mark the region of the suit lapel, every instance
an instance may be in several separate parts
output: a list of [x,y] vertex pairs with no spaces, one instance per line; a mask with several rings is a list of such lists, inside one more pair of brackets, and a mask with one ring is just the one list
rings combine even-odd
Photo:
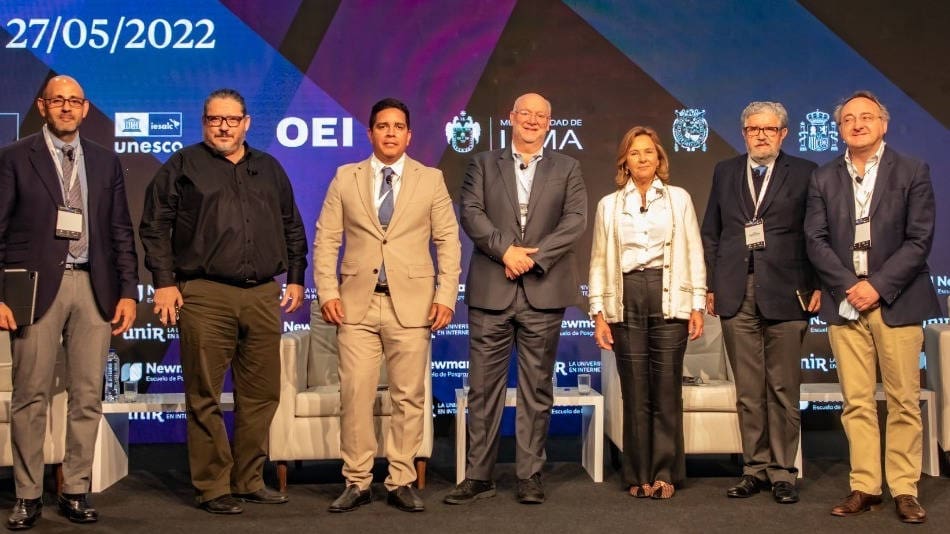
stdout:
[[520,212],[517,191],[517,178],[514,171],[514,160],[510,146],[502,152],[497,162],[499,171],[514,214],[515,220],[520,220]]
[[838,172],[837,172],[841,194],[841,197],[846,205],[850,219],[852,223],[856,220],[855,211],[855,205],[854,192],[852,184],[852,178],[848,172],[846,164],[842,156],[838,163]]
[[30,160],[37,175],[40,181],[45,187],[56,205],[64,205],[64,199],[58,174],[42,133],[39,133],[31,148]]
[[354,171],[358,191],[363,205],[367,215],[376,227],[378,231],[382,234],[383,230],[379,220],[377,211],[375,207],[374,201],[376,193],[373,186],[373,178],[372,166],[369,158],[360,163]]
[[869,215],[872,219],[875,212],[885,194],[884,191],[886,189],[890,174],[893,168],[894,158],[890,150],[885,147],[877,173],[875,184],[870,206]]
[[769,205],[776,197],[779,190],[780,190],[788,176],[788,166],[781,152],[773,167],[773,171],[768,184],[762,203],[759,208],[758,212],[760,217],[766,212]]
[[555,162],[549,157],[542,157],[537,163],[528,202],[529,208],[526,221],[526,226],[530,223],[534,213],[539,210],[531,208],[538,206],[538,202],[542,197],[548,181],[546,177],[550,175],[557,175],[554,171]]
[[81,163],[85,166],[86,188],[86,195],[87,213],[85,214],[87,226],[92,234],[94,223],[94,219],[92,214],[98,213],[99,204],[103,199],[101,198],[104,187],[100,182],[102,177],[112,176],[111,171],[107,172],[103,169],[99,168],[100,161],[86,151],[84,146],[82,146],[82,156]]
[[741,162],[736,167],[733,172],[735,190],[734,192],[736,201],[739,206],[746,221],[752,219],[752,212],[749,206],[754,206],[754,200],[750,204],[751,195],[748,186],[748,180],[746,168],[746,164],[748,160],[747,156],[740,158]]
[[403,175],[399,178],[401,181],[399,194],[394,205],[394,212],[389,227],[391,228],[401,218],[401,214],[407,209],[406,206],[410,204],[420,180],[419,176],[420,172],[420,164],[407,156],[406,157],[403,168]]

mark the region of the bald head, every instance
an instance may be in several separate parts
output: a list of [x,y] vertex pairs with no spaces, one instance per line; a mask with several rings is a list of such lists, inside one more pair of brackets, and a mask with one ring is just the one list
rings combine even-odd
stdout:
[[537,93],[527,93],[516,99],[509,117],[512,128],[512,140],[514,151],[527,157],[540,151],[550,128],[551,108],[550,102]]
[[44,89],[42,97],[37,99],[37,108],[43,118],[50,133],[67,143],[71,143],[76,137],[80,125],[88,113],[89,103],[85,98],[83,89],[74,78],[64,75],[59,75],[50,79]]

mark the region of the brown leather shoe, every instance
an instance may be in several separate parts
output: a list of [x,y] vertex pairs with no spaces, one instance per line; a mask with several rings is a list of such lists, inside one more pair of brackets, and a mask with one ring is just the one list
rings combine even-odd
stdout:
[[881,495],[871,495],[858,490],[853,490],[850,494],[831,510],[832,515],[845,517],[859,514],[868,511],[878,510],[881,507],[882,499]]
[[915,496],[905,494],[895,496],[894,499],[898,515],[901,521],[907,523],[922,523],[926,521],[926,512],[920,504]]

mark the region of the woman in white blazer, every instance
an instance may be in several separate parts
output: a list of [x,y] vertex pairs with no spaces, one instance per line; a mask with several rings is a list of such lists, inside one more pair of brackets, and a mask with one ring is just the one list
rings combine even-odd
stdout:
[[685,476],[682,412],[682,371],[687,339],[695,339],[702,335],[706,288],[704,261],[699,228],[690,196],[683,188],[668,185],[670,162],[655,130],[637,125],[626,133],[618,148],[616,184],[618,190],[599,200],[595,219],[589,278],[590,313],[595,322],[595,341],[600,348],[615,351],[623,404],[623,474],[632,496],[668,499]]

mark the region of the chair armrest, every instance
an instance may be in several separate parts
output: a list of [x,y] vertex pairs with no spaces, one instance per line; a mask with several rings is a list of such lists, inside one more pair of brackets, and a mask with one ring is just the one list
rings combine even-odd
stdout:
[[307,367],[310,345],[310,333],[306,330],[287,332],[281,336],[279,353],[281,370],[280,395],[278,406],[271,424],[269,432],[269,457],[273,460],[294,459],[285,457],[288,453],[289,444],[293,443],[293,421],[296,409],[296,396],[299,391],[306,389]]

